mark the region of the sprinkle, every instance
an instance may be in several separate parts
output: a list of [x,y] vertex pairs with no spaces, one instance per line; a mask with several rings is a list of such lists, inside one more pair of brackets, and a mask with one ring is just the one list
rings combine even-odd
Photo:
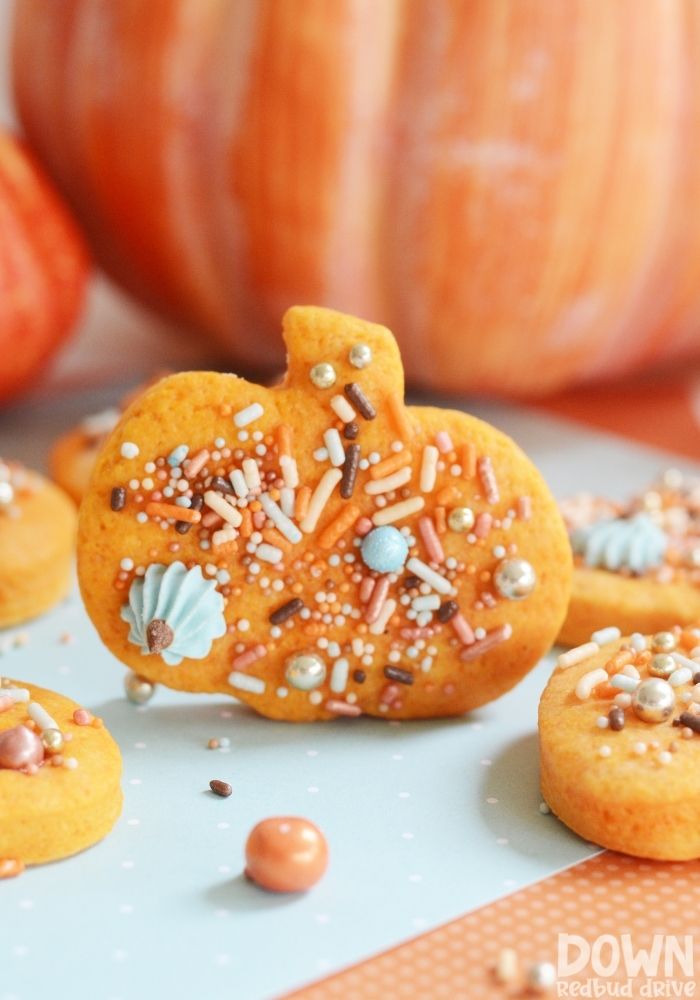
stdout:
[[405,450],[393,454],[387,458],[374,464],[370,469],[369,475],[372,480],[379,480],[407,466],[411,466],[412,458],[410,451]]
[[677,687],[691,682],[693,678],[693,671],[686,667],[681,667],[674,671],[668,678],[668,683],[673,687]]
[[120,450],[121,456],[126,459],[134,459],[139,455],[140,451],[139,447],[133,442],[126,441],[122,444]]
[[223,797],[229,797],[232,793],[232,786],[228,783],[224,781],[216,779],[210,781],[209,786],[212,792],[218,796]]
[[210,457],[208,449],[202,449],[187,461],[184,467],[184,476],[189,480],[194,479],[206,464]]
[[413,599],[412,604],[413,609],[417,611],[436,611],[440,606],[440,598],[434,594],[430,594],[426,595],[422,595]]
[[474,531],[474,535],[478,538],[482,539],[487,537],[491,529],[493,523],[493,519],[491,514],[487,512],[482,512],[478,514],[475,522]]
[[611,756],[612,751],[609,745],[602,745],[598,750],[598,755],[602,758],[607,758]]
[[36,702],[30,701],[27,708],[27,711],[30,717],[37,725],[41,731],[49,729],[54,729],[58,730],[60,728],[56,722],[46,711],[41,705]]
[[436,529],[438,535],[444,535],[447,530],[446,512],[444,506],[438,506],[434,508],[434,517]]
[[[211,490],[207,490],[204,495],[204,503],[233,527],[238,527],[242,519],[240,511],[230,503],[217,493]],[[196,512],[190,511],[180,513],[181,519],[186,520],[183,514],[187,513],[196,516]]]
[[359,426],[355,421],[345,424],[343,431],[343,436],[348,440],[355,440],[359,433]]
[[260,678],[253,676],[235,670],[228,675],[228,683],[233,687],[254,694],[263,694],[266,686],[264,681]]
[[341,421],[345,424],[352,422],[356,416],[355,411],[348,401],[341,395],[337,394],[332,397],[330,401],[330,406]]
[[413,497],[384,508],[378,511],[373,515],[372,520],[375,526],[388,525],[407,517],[422,509],[425,505],[425,500],[421,497]]
[[423,450],[420,477],[420,488],[422,492],[429,493],[433,491],[436,481],[438,457],[439,453],[437,448],[432,445],[426,445]]
[[355,444],[350,444],[345,451],[345,459],[342,471],[342,478],[340,488],[340,494],[343,499],[348,499],[353,495],[360,458],[361,449],[359,445]]
[[[188,509],[190,512],[195,511],[200,511],[204,503],[204,499],[203,495],[199,493],[194,493],[191,499],[190,507]],[[191,528],[192,521],[186,521],[181,519],[178,511],[178,519],[175,524],[176,531],[181,534],[186,534]]]
[[412,469],[409,467],[405,467],[384,478],[373,480],[366,483],[363,491],[369,495],[377,495],[395,490],[407,484],[410,480],[412,476]]
[[[375,584],[375,579],[366,575],[361,581],[359,593],[359,598],[361,603],[367,603],[370,599],[374,590]],[[361,656],[361,652],[356,654]],[[360,642],[362,640],[356,640]]]
[[356,408],[364,419],[369,420],[373,420],[376,416],[376,411],[374,407],[368,399],[361,388],[358,383],[349,383],[344,386],[345,395]]
[[434,523],[431,517],[426,515],[420,518],[418,522],[419,531],[429,558],[432,562],[441,563],[445,561],[445,554],[441,543],[436,531]]
[[464,661],[471,661],[490,651],[491,649],[510,638],[512,634],[512,627],[507,623],[488,631],[484,637],[463,648],[460,654],[460,659]]
[[530,521],[532,514],[532,502],[530,496],[522,496],[517,499],[516,504],[516,511],[519,519],[525,521]]
[[333,427],[328,429],[324,433],[324,443],[326,447],[331,464],[336,467],[342,466],[345,460],[345,452],[340,435],[337,429]]
[[25,869],[25,864],[21,859],[15,858],[8,858],[4,857],[0,859],[0,880],[16,877],[23,873]]
[[452,588],[450,581],[433,570],[419,559],[412,557],[406,562],[406,567],[409,572],[413,573],[439,593],[448,594],[451,592]]
[[699,664],[693,660],[675,651],[670,654],[676,662],[682,667],[687,669],[690,673],[691,679]]
[[214,476],[211,481],[210,488],[218,492],[220,492],[226,495],[231,495],[235,492],[230,482],[219,476]]
[[392,666],[384,666],[383,672],[387,679],[406,685],[412,685],[414,682],[414,676],[412,672],[404,669]]
[[299,482],[298,470],[296,460],[292,457],[288,455],[282,455],[280,458],[280,467],[285,486],[294,489],[298,486]]
[[677,723],[690,729],[696,733],[700,733],[700,715],[696,715],[690,712],[683,712],[677,721]]
[[122,487],[115,487],[111,490],[110,499],[110,506],[112,511],[117,512],[123,510],[126,502],[126,490]]
[[[307,512],[300,524],[300,528],[304,533],[309,534],[315,530],[321,514],[332,494],[335,487],[342,478],[342,474],[339,468],[330,468],[324,473],[316,487],[310,499]],[[298,496],[302,493],[300,489]]]
[[435,436],[435,443],[440,453],[446,454],[454,450],[454,447],[450,436],[448,432],[444,430],[438,431]]
[[500,499],[498,487],[491,460],[488,456],[483,456],[477,460],[477,469],[480,481],[486,495],[487,502],[491,504],[497,503]]
[[445,623],[451,620],[459,611],[459,607],[455,601],[451,600],[440,605],[437,615],[440,622]]
[[347,683],[349,671],[349,664],[348,660],[344,658],[340,658],[334,662],[331,673],[330,688],[334,693],[341,693],[345,690]]
[[245,458],[242,463],[243,471],[249,490],[254,490],[259,488],[261,484],[257,462],[251,458]]
[[591,641],[569,650],[558,657],[557,664],[559,668],[566,669],[579,663],[589,658],[599,651],[599,647],[597,643]]
[[616,731],[621,731],[625,725],[625,716],[624,712],[620,706],[614,705],[609,711],[607,719],[611,730]]
[[268,542],[282,550],[283,553],[289,554],[292,550],[292,545],[280,532],[273,528],[267,528],[262,531],[262,536],[264,541]]
[[402,399],[398,393],[391,393],[385,399],[389,412],[391,418],[400,439],[405,442],[411,441],[413,437],[413,430],[408,418],[407,412]]
[[257,548],[255,554],[257,559],[273,564],[279,563],[283,557],[283,553],[281,549],[273,545],[266,543],[261,543]]
[[173,449],[167,457],[167,463],[172,468],[180,467],[189,453],[189,446],[185,444],[181,444]]
[[369,603],[365,612],[364,619],[367,624],[372,624],[379,618],[388,594],[390,583],[387,575],[382,575],[374,583],[369,600]]
[[172,518],[178,521],[196,524],[200,522],[202,517],[200,512],[191,508],[185,508],[174,504],[170,504],[159,502],[149,502],[145,508],[147,514],[152,517]]
[[292,544],[296,544],[301,541],[302,535],[299,529],[281,509],[268,493],[262,493],[259,498],[260,503],[265,513],[282,535]]
[[91,712],[84,708],[77,708],[73,714],[73,720],[76,725],[82,726],[91,725],[93,721],[94,717]]
[[7,687],[9,688],[1,688],[2,696],[11,699],[13,703],[18,703],[20,702],[25,703],[30,701],[30,693],[29,689],[23,688]]
[[277,450],[279,456],[291,456],[292,452],[292,432],[290,427],[285,424],[281,424],[276,427],[275,434]]
[[631,693],[635,692],[639,684],[639,680],[622,673],[614,674],[610,679],[610,685],[627,693]]
[[302,486],[298,491],[295,500],[295,518],[300,522],[306,515],[308,510],[311,493],[310,487],[306,486]]
[[348,504],[334,520],[323,530],[318,539],[319,546],[324,549],[331,549],[340,538],[354,523],[360,515],[360,508],[353,504]]
[[594,688],[602,683],[607,682],[608,678],[607,671],[601,667],[592,670],[583,675],[579,680],[575,689],[575,693],[579,700],[586,700],[591,694]]
[[477,454],[475,445],[471,442],[464,444],[461,450],[461,458],[462,472],[465,478],[473,478],[476,473],[476,468]]
[[472,645],[475,641],[474,632],[469,624],[460,612],[451,617],[450,622],[459,640],[465,645]]
[[235,657],[231,664],[235,670],[244,670],[253,663],[265,656],[267,652],[266,647],[262,644],[257,644]]
[[382,691],[379,698],[381,704],[387,705],[391,705],[400,697],[401,691],[400,687],[394,683],[386,685]]
[[621,638],[621,632],[619,628],[612,626],[598,630],[591,635],[591,641],[601,646]]
[[356,717],[361,715],[362,711],[360,707],[338,699],[330,699],[325,702],[323,707],[328,711],[338,715]]
[[369,626],[369,632],[375,635],[382,635],[390,619],[396,610],[397,604],[395,600],[390,598],[386,600],[376,621]]
[[260,403],[255,402],[234,414],[233,419],[235,426],[239,428],[243,428],[261,417],[264,413],[264,409]]
[[648,645],[646,637],[640,633],[633,633],[630,638],[630,644],[633,648],[635,650],[639,652],[646,650]]

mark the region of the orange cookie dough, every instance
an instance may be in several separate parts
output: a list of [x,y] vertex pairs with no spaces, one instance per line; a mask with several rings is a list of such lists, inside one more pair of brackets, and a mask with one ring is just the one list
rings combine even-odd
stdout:
[[283,319],[290,366],[283,385],[269,390],[223,373],[184,373],[163,380],[130,406],[102,451],[79,517],[79,576],[86,607],[104,642],[123,662],[150,680],[189,691],[225,692],[251,704],[260,713],[278,719],[309,720],[368,714],[395,719],[461,714],[506,692],[538,661],[559,631],[570,587],[571,555],[561,518],[541,476],[511,440],[487,424],[459,412],[403,406],[403,370],[396,342],[387,329],[321,308],[293,308]]
[[54,861],[76,853],[96,843],[110,831],[121,811],[122,795],[120,786],[121,758],[117,745],[100,721],[69,699],[50,691],[17,681],[3,680],[0,691],[0,872],[16,874],[22,866]]
[[76,530],[76,512],[74,506],[61,490],[36,473],[25,469],[20,464],[0,460],[0,628],[14,625],[43,613],[63,598],[69,589]]
[[663,860],[686,860],[700,857],[700,683],[700,629],[675,627],[648,637],[638,633],[622,639],[617,628],[602,629],[588,642],[562,654],[540,702],[539,719],[542,794],[548,806],[567,825],[584,838],[603,847],[641,857]]
[[118,422],[122,411],[150,385],[168,373],[163,372],[157,376],[140,385],[121,400],[119,407],[112,407],[86,417],[79,425],[58,438],[55,442],[49,456],[49,468],[51,477],[78,505],[86,492],[99,450]]
[[660,480],[640,495],[623,504],[583,494],[564,501],[560,505],[574,549],[575,566],[571,602],[559,639],[562,644],[582,643],[590,633],[613,619],[624,633],[633,631],[656,632],[672,620],[683,625],[700,620],[700,481],[669,469]]

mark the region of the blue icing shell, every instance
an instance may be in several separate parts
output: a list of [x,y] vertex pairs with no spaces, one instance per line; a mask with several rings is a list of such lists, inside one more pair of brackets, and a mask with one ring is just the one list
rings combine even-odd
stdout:
[[639,574],[662,565],[668,542],[666,535],[647,513],[639,513],[630,518],[605,519],[575,530],[570,537],[574,553],[583,555],[586,565],[614,571],[626,570]]
[[130,625],[128,640],[140,647],[143,654],[158,653],[169,666],[179,665],[183,658],[202,659],[209,654],[213,640],[222,637],[227,629],[224,614],[224,599],[216,589],[216,581],[204,579],[199,565],[188,571],[182,562],[177,561],[168,566],[156,563],[149,565],[144,576],[135,578],[129,590],[129,602],[121,607],[121,618]]

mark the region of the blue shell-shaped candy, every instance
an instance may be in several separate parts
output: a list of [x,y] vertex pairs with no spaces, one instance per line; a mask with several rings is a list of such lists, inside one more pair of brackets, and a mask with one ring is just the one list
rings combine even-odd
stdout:
[[630,518],[604,519],[576,530],[572,533],[571,542],[574,552],[583,556],[586,565],[614,571],[626,570],[639,575],[662,564],[666,551],[668,542],[667,536],[648,514],[640,513]]
[[[128,640],[140,647],[143,654],[157,652],[168,665],[176,666],[185,658],[201,659],[208,655],[213,641],[225,634],[224,598],[216,589],[216,581],[204,579],[199,565],[188,570],[182,562],[175,562],[167,566],[156,563],[149,565],[143,577],[136,577],[131,584],[128,603],[121,607],[121,618],[130,625]],[[160,642],[156,651],[149,642],[149,627],[153,622],[163,623],[173,632],[165,649]]]

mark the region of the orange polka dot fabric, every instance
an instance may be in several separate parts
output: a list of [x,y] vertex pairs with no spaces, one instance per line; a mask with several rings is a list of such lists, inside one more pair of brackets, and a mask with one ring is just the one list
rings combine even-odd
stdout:
[[[497,901],[356,966],[289,995],[298,1000],[386,1000],[410,996],[414,1000],[473,1000],[532,995],[526,988],[528,972],[535,963],[552,962],[556,981],[550,995],[654,997],[696,995],[685,991],[700,979],[700,861],[680,863],[648,862],[604,851],[595,857]],[[499,982],[493,970],[503,949],[513,949],[517,959],[517,973],[506,983]],[[641,948],[649,953],[648,964],[638,966]],[[579,971],[565,974],[586,958],[588,948],[588,960]],[[581,990],[590,988],[590,994],[570,992],[572,982]],[[562,963],[558,961],[559,944],[562,948]],[[560,942],[559,935],[570,935]]]

